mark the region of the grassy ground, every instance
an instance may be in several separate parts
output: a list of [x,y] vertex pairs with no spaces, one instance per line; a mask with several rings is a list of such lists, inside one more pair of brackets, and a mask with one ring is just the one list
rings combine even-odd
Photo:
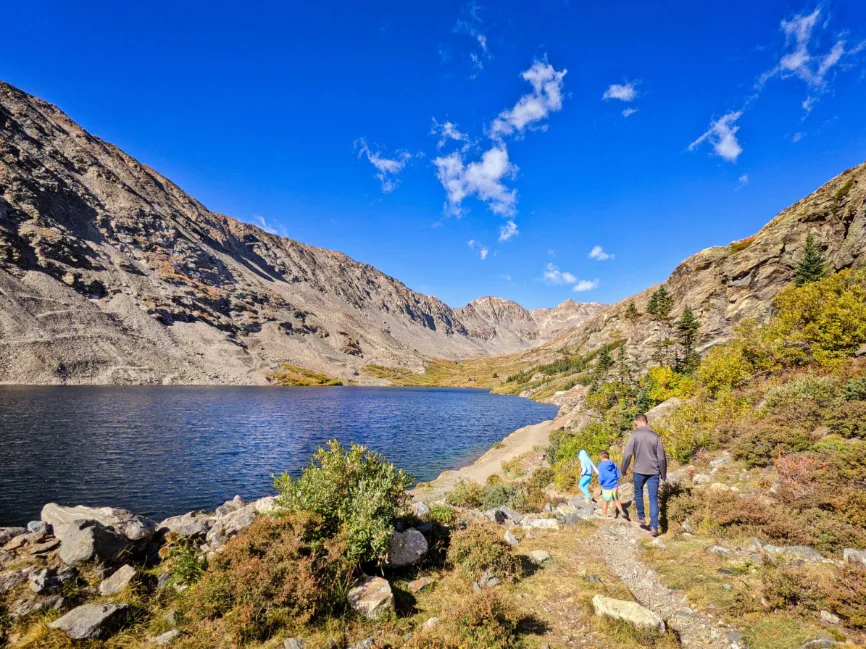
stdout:
[[475,358],[461,361],[453,361],[441,359],[428,359],[425,363],[425,371],[421,373],[402,368],[388,367],[377,365],[367,365],[362,369],[369,376],[387,380],[395,385],[410,386],[473,387],[501,391],[506,387],[505,378],[511,374],[527,367],[532,362],[524,359],[522,355],[513,354],[504,356]]
[[338,386],[344,384],[340,380],[321,373],[319,373],[297,366],[289,364],[284,364],[282,371],[274,372],[269,375],[270,382],[283,386],[300,386],[304,387],[321,386]]

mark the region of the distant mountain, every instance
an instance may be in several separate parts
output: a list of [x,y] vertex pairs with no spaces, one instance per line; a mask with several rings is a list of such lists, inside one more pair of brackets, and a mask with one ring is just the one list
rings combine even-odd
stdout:
[[397,280],[340,253],[312,247],[210,211],[163,176],[84,130],[57,108],[0,81],[0,383],[264,383],[268,374],[286,362],[343,379],[367,381],[362,367],[373,364],[422,370],[425,356],[452,359],[517,351],[546,341],[566,323],[579,324],[602,306],[567,303],[546,312],[561,311],[557,318],[542,318],[505,299],[482,298],[456,311],[437,299],[414,292]]

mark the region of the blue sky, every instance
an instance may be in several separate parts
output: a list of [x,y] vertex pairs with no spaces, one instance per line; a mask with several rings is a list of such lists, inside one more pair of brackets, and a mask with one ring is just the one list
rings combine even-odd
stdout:
[[0,78],[60,106],[84,127],[165,174],[208,207],[313,245],[340,250],[456,307],[483,295],[505,296],[533,309],[567,300],[614,302],[666,278],[679,261],[703,248],[750,236],[779,211],[847,168],[866,161],[866,2],[847,0],[820,3],[663,1],[412,2],[229,3],[188,1],[147,3],[6,3]]

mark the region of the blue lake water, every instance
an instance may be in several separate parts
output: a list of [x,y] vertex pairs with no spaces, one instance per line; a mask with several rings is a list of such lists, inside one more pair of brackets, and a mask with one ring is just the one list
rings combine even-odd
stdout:
[[0,525],[22,524],[39,517],[40,508],[47,502],[121,507],[158,519],[196,509],[211,509],[237,494],[250,499],[273,492],[271,476],[286,471],[296,476],[308,464],[313,451],[330,439],[361,443],[378,451],[419,480],[430,480],[444,470],[469,464],[497,441],[517,428],[555,417],[557,407],[508,396],[492,395],[482,390],[435,388],[392,388],[118,387],[0,387]]

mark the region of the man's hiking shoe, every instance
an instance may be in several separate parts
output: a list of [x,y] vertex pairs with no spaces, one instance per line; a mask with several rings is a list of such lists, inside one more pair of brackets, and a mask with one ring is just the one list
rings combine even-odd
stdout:
[[659,533],[658,528],[652,528],[651,531],[651,535],[654,539],[655,538],[659,536]]
[[640,523],[639,525],[640,529],[642,529],[646,531],[651,531],[651,529],[649,525],[644,523]]

